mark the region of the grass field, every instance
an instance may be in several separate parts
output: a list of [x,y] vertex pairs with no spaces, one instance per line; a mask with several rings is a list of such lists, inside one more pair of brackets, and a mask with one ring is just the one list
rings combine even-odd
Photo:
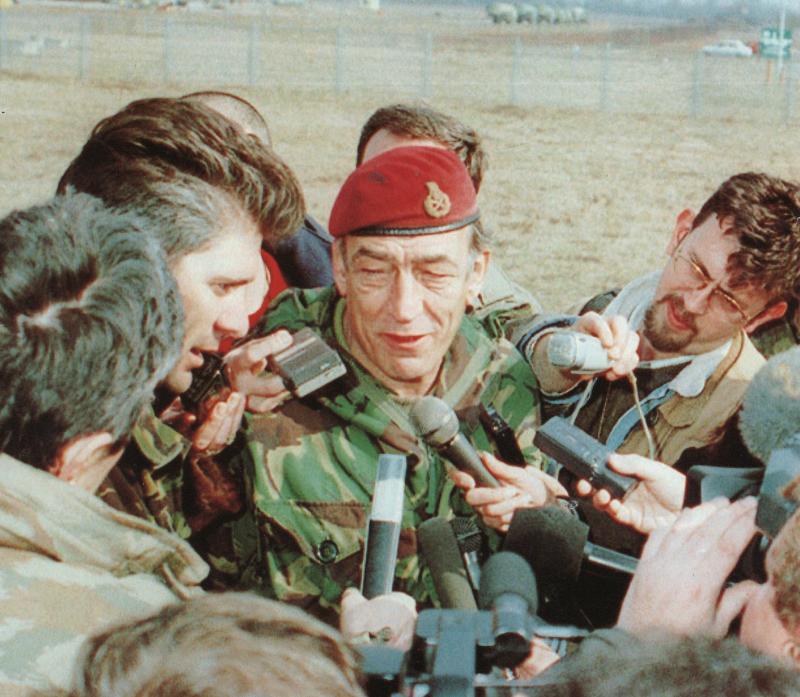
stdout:
[[[777,111],[785,86],[764,83],[764,65],[751,64],[748,81],[722,75],[735,63],[719,64],[704,97],[705,116],[690,119],[686,105],[692,86],[687,80],[696,48],[714,37],[699,30],[640,26],[630,30],[631,54],[647,57],[654,69],[608,93],[608,111],[600,111],[595,97],[563,106],[556,97],[569,80],[521,73],[522,86],[529,90],[551,90],[554,96],[539,104],[520,99],[521,106],[510,106],[497,75],[507,75],[513,41],[521,37],[527,51],[557,51],[579,45],[585,56],[613,38],[616,47],[626,34],[625,22],[596,21],[585,28],[491,27],[479,8],[418,9],[389,5],[380,16],[365,16],[352,7],[313,5],[314,9],[268,7],[270,27],[286,42],[285,49],[263,57],[270,70],[261,88],[240,87],[242,80],[231,78],[232,86],[263,111],[270,125],[277,150],[299,175],[312,213],[325,222],[339,185],[352,168],[359,127],[376,107],[410,97],[396,82],[409,67],[397,63],[382,82],[337,93],[328,78],[318,84],[293,79],[292,61],[317,60],[323,67],[336,27],[344,27],[352,36],[412,33],[435,27],[435,67],[430,103],[462,119],[483,133],[491,164],[480,198],[484,221],[497,232],[496,254],[514,279],[533,290],[546,307],[556,309],[664,263],[663,250],[678,211],[699,206],[721,180],[739,171],[757,170],[800,180],[800,135],[795,123],[784,124]],[[189,61],[167,85],[136,70],[131,60],[152,61],[159,50],[148,28],[162,20],[155,11],[116,10],[130,18],[124,35],[110,31],[93,39],[92,72],[88,80],[31,74],[18,65],[0,74],[0,211],[32,204],[51,194],[62,170],[80,148],[94,122],[134,99],[154,95],[176,95],[208,86]],[[215,14],[212,22],[241,23],[243,37],[253,14],[237,17]],[[20,5],[8,11],[37,15],[42,9]],[[52,17],[69,17],[73,9],[47,9]],[[320,40],[307,47],[301,39],[317,31]],[[575,88],[596,94],[596,80]],[[95,54],[101,51],[109,56],[100,63]],[[621,58],[612,65],[620,71],[625,62]]]

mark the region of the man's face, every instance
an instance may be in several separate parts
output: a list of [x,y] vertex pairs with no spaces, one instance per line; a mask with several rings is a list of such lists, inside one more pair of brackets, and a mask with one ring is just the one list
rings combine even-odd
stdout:
[[185,334],[182,356],[167,377],[165,383],[174,394],[181,394],[189,388],[192,378],[191,371],[203,364],[202,352],[217,351],[221,340],[228,337],[239,338],[245,335],[248,329],[248,315],[256,310],[261,304],[266,286],[265,269],[260,256],[261,237],[254,222],[244,216],[234,216],[226,222],[227,227],[202,248],[181,258],[172,268],[183,302],[185,317]]
[[456,231],[438,234],[405,237],[351,236],[334,244],[334,276],[338,292],[347,299],[344,321],[346,336],[351,352],[367,370],[389,389],[402,396],[421,396],[429,390],[436,378],[442,361],[456,334],[469,299],[478,292],[488,259],[488,253],[470,254],[471,228],[463,228]]
[[415,146],[424,146],[435,147],[446,149],[444,145],[436,141],[408,136],[398,135],[386,129],[380,129],[372,135],[365,146],[362,157],[361,162],[365,162],[381,154],[398,147]]
[[730,255],[740,248],[735,234],[724,234],[731,228],[728,220],[720,222],[716,216],[711,216],[695,229],[691,229],[693,217],[690,211],[684,211],[679,218],[668,250],[671,257],[661,276],[654,299],[647,311],[641,333],[657,356],[704,353],[723,344],[744,327],[749,332],[774,316],[772,312],[762,313],[769,303],[770,297],[761,287],[749,286],[733,290],[730,285],[727,265]]

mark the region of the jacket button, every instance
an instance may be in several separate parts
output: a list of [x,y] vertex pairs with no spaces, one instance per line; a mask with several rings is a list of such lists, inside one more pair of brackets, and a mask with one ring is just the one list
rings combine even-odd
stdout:
[[319,561],[325,564],[333,563],[337,558],[339,554],[339,550],[337,544],[332,540],[328,539],[321,542],[316,549],[316,555]]

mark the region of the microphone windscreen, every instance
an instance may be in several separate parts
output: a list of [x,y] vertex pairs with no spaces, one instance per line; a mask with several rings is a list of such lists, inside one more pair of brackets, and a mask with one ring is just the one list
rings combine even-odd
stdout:
[[515,512],[505,539],[503,549],[518,554],[527,561],[539,581],[543,583],[573,584],[579,575],[589,531],[588,526],[567,512],[555,506],[548,506],[543,508],[529,508],[519,509]]
[[450,520],[450,524],[456,538],[460,551],[465,554],[474,552],[477,553],[481,551],[483,540],[483,535],[474,518],[459,516]]
[[451,407],[442,400],[433,396],[425,396],[416,401],[410,412],[411,420],[425,440],[434,447],[438,448],[450,442],[459,432],[459,425],[457,417]]
[[752,454],[766,464],[772,451],[780,447],[793,435],[800,431],[800,347],[795,347],[771,358],[758,372],[746,390],[739,422],[739,428],[745,444]]
[[442,607],[449,609],[462,609],[473,610],[477,609],[474,595],[463,562],[455,535],[448,521],[437,517],[423,522],[417,529],[417,537],[421,555],[429,568]]
[[479,595],[479,606],[486,610],[492,609],[497,599],[506,594],[510,594],[522,597],[528,604],[529,614],[535,615],[538,609],[538,593],[534,573],[524,558],[512,552],[503,551],[492,555],[481,570],[481,581]]

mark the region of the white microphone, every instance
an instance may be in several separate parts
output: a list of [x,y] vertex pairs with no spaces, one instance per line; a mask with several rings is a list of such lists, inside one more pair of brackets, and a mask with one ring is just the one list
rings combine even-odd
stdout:
[[393,585],[404,504],[404,496],[406,465],[406,456],[391,454],[381,454],[378,460],[376,480],[367,532],[362,570],[361,592],[368,599],[391,593]]
[[561,331],[550,334],[547,349],[547,356],[550,363],[554,366],[576,373],[590,374],[604,371],[610,368],[611,362],[605,349],[598,338],[587,334],[569,331]]

